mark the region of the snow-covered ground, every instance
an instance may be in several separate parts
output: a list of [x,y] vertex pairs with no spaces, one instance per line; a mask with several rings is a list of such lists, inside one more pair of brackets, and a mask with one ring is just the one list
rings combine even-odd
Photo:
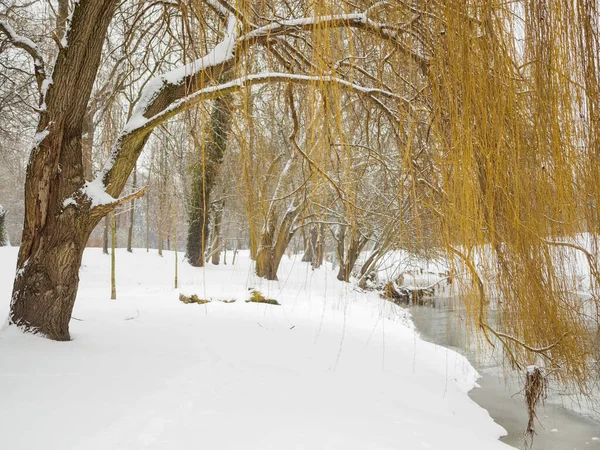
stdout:
[[[166,251],[163,257],[137,249],[132,255],[120,249],[117,254],[117,301],[110,301],[109,260],[98,248],[85,251],[78,299],[71,324],[73,341],[60,343],[22,334],[12,326],[0,332],[0,448],[15,450],[53,449],[110,450],[211,448],[216,449],[358,449],[417,449],[510,449],[496,439],[505,432],[466,393],[475,386],[476,373],[466,359],[450,350],[419,340],[405,311],[371,293],[361,293],[335,279],[335,273],[328,266],[313,272],[306,263],[284,257],[277,282],[268,282],[255,278],[247,253],[239,255],[236,264],[195,269],[180,261],[179,281],[183,291],[214,300],[206,305],[184,304],[178,300],[179,291],[173,289],[174,254]],[[17,249],[0,247],[0,315],[7,315]],[[282,306],[245,303],[251,287],[280,302]]]

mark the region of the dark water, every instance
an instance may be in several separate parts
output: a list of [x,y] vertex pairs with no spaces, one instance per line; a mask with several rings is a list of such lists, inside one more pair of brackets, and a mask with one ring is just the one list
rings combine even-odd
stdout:
[[[527,416],[524,399],[520,392],[522,384],[518,377],[503,369],[501,356],[479,349],[475,342],[469,342],[464,315],[449,299],[436,299],[434,306],[410,306],[413,320],[423,339],[458,351],[466,356],[482,376],[477,382],[482,388],[471,391],[470,395],[473,400],[488,411],[495,421],[504,427],[509,434],[501,440],[519,449],[525,449],[523,434],[527,424]],[[560,396],[552,393],[545,406],[538,411],[539,422],[536,426],[537,435],[534,440],[532,448],[536,450],[567,450],[600,449],[600,423],[562,406]]]

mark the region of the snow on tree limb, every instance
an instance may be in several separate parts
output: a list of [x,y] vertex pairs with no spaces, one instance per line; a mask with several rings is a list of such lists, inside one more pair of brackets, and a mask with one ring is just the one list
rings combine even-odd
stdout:
[[276,83],[312,84],[310,83],[336,84],[356,93],[382,97],[398,101],[404,104],[409,104],[408,100],[401,96],[382,89],[366,87],[348,81],[338,77],[301,75],[288,73],[268,72],[243,76],[226,83],[201,89],[171,104],[168,108],[149,118],[135,117],[126,125],[122,132],[122,136],[132,133],[139,129],[152,129],[175,115],[188,109],[200,102],[233,93],[241,90],[246,87],[259,84]]
[[[383,38],[398,43],[401,27],[377,23],[368,18],[368,12],[300,18],[274,22],[241,35],[238,31],[245,25],[243,17],[238,17],[226,7],[227,2],[218,0],[206,0],[212,8],[223,14],[227,11],[227,23],[223,38],[209,53],[198,59],[152,79],[145,86],[132,116],[120,134],[112,149],[111,155],[97,179],[110,195],[117,195],[129,174],[127,168],[140,151],[153,129],[170,118],[200,102],[236,92],[248,86],[269,83],[282,83],[309,84],[314,83],[335,84],[359,94],[366,95],[393,117],[394,113],[381,102],[383,98],[408,105],[408,100],[387,90],[365,87],[339,77],[327,76],[312,76],[289,73],[270,72],[243,76],[227,83],[202,88],[206,80],[215,80],[217,75],[231,68],[235,62],[249,46],[268,42],[274,36],[320,27],[337,28],[343,27],[362,28]],[[417,54],[416,62],[422,67],[429,63]]]
[[[384,38],[398,43],[398,31],[392,31],[398,28],[390,25],[375,22],[368,18],[367,12],[301,18],[274,22],[242,35],[238,36],[239,19],[233,13],[228,11],[227,28],[224,38],[214,49],[204,56],[198,59],[164,74],[158,76],[148,82],[135,109],[133,119],[139,123],[143,121],[142,116],[147,119],[150,111],[160,93],[168,86],[179,86],[183,84],[190,84],[191,80],[211,79],[205,76],[208,69],[224,68],[225,64],[233,61],[238,49],[245,46],[261,43],[276,36],[300,30],[308,30],[317,26],[332,28],[349,27],[364,28]],[[220,8],[223,15],[227,9],[221,3],[215,0],[206,0],[215,8]],[[427,66],[429,62],[421,55],[413,54],[410,56],[417,59],[418,65]]]
[[164,74],[159,75],[150,80],[144,88],[140,100],[136,106],[128,127],[131,123],[142,122],[147,114],[150,108],[164,88],[169,85],[174,86],[181,85],[188,78],[194,77],[210,68],[218,66],[228,61],[233,59],[237,35],[236,33],[237,21],[234,15],[230,14],[228,20],[224,39],[214,47],[214,49],[204,56],[187,64],[178,67]]
[[0,20],[0,31],[4,34],[14,47],[24,50],[32,57],[34,64],[35,75],[39,90],[41,90],[43,82],[46,76],[45,71],[45,64],[39,48],[33,41],[26,37],[17,34],[10,24],[4,20]]
[[331,28],[339,28],[344,27],[362,29],[374,34],[385,40],[391,41],[399,47],[401,51],[407,54],[417,63],[424,73],[428,72],[430,62],[428,58],[403,45],[400,40],[403,30],[403,26],[394,26],[389,24],[377,22],[368,17],[369,10],[362,13],[355,13],[309,17],[277,21],[251,31],[241,36],[238,41],[243,42],[255,43],[281,35],[288,34],[293,31],[304,30],[309,30],[316,27]]

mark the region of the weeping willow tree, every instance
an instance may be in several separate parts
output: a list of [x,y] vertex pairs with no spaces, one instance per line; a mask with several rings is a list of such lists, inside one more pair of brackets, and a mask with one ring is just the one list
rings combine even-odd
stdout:
[[[597,253],[599,184],[598,97],[598,9],[594,1],[538,1],[501,3],[489,1],[449,1],[428,11],[441,19],[432,21],[426,46],[432,55],[428,86],[433,134],[429,150],[435,169],[421,184],[430,191],[430,207],[439,222],[442,244],[457,273],[463,273],[463,292],[470,319],[492,345],[501,346],[514,369],[529,369],[529,378],[534,372],[573,386],[585,393],[591,379],[598,376],[593,367],[594,339],[598,332],[600,306],[595,291],[598,281]],[[577,260],[583,260],[590,275],[591,299],[578,297]],[[527,392],[528,397],[537,397],[536,392]],[[491,310],[496,312],[493,322],[490,318]]]
[[[244,190],[252,257],[266,261],[277,245],[275,235],[285,225],[283,243],[302,226],[326,227],[331,237],[352,236],[339,247],[340,263],[346,266],[340,278],[347,281],[356,250],[369,240],[380,246],[379,253],[395,248],[445,252],[460,283],[471,320],[492,345],[500,346],[516,369],[537,365],[558,380],[584,389],[592,374],[590,327],[598,327],[598,297],[586,302],[576,297],[575,260],[582,257],[588,263],[593,293],[599,275],[595,257],[600,224],[598,34],[598,4],[592,0],[539,0],[507,2],[451,0],[421,2],[255,1],[198,0],[154,3],[80,0],[74,4],[64,39],[76,39],[78,45],[60,47],[54,64],[46,65],[37,44],[19,35],[6,21],[0,21],[0,32],[16,47],[32,56],[41,102],[36,140],[27,171],[25,224],[11,306],[10,322],[53,339],[69,339],[68,325],[77,290],[79,265],[87,238],[98,222],[118,206],[144,194],[140,191],[119,197],[151,133],[176,115],[212,101],[215,107],[199,139],[204,161],[196,175],[196,205],[202,205],[201,220],[193,221],[200,235],[206,235],[206,212],[213,181],[224,152],[236,151],[239,161],[235,184]],[[118,12],[130,34],[164,38],[139,47],[169,47],[168,55],[132,84],[139,89],[132,115],[114,141],[109,159],[94,181],[84,181],[81,140],[86,109],[103,59],[102,45]],[[231,118],[218,107],[219,99],[237,103]],[[203,243],[196,240],[198,257],[203,259]]]
[[[279,110],[297,124],[287,131],[289,148],[299,155],[303,175],[275,198],[287,199],[299,194],[312,212],[310,223],[326,224],[339,243],[342,230],[353,230],[355,236],[364,236],[369,217],[386,213],[396,226],[378,226],[388,234],[377,239],[390,248],[444,252],[451,263],[470,320],[485,342],[502,350],[513,369],[527,372],[531,415],[549,379],[564,383],[585,394],[598,375],[593,365],[600,306],[596,291],[600,273],[597,266],[600,186],[599,167],[598,3],[593,1],[523,1],[500,3],[487,0],[414,3],[407,2],[367,4],[361,23],[394,23],[394,43],[384,38],[375,46],[373,37],[351,32],[353,19],[345,16],[345,26],[317,25],[301,37],[274,38],[267,47],[276,58],[268,63],[273,69],[306,73],[304,86],[293,85],[298,99],[294,111],[289,102]],[[260,149],[256,137],[268,130],[256,130],[256,99],[236,120],[248,194],[248,217],[254,232],[254,254],[260,253],[260,233],[269,229],[269,216],[257,213],[260,200],[251,186],[255,185]],[[359,161],[375,157],[394,185],[384,193],[395,200],[377,212],[373,206],[376,190],[362,190]],[[333,3],[319,2],[310,5],[313,17],[340,13]],[[581,269],[589,273],[590,299],[578,296]],[[272,87],[270,101],[284,102],[283,88]],[[371,86],[357,97],[356,86]],[[347,84],[330,82],[333,76],[342,78]],[[532,377],[541,374],[543,381],[538,384]]]

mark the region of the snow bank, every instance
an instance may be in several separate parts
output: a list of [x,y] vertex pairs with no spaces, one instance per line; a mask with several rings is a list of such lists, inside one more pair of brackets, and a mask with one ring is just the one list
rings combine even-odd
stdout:
[[[497,440],[504,430],[466,395],[478,376],[466,359],[450,350],[419,340],[405,311],[373,294],[358,293],[351,285],[339,282],[329,266],[313,272],[306,263],[284,257],[277,282],[269,282],[255,278],[247,253],[239,255],[235,265],[210,266],[204,270],[180,264],[182,291],[215,300],[205,305],[183,304],[178,299],[179,291],[173,289],[174,253],[165,252],[165,258],[138,249],[132,254],[119,250],[117,256],[117,301],[110,301],[109,258],[98,249],[85,250],[79,296],[71,325],[74,341],[62,344],[22,334],[12,327],[0,333],[0,440],[9,449],[167,449],[204,447],[214,449],[444,449],[510,449]],[[0,314],[7,314],[17,249],[0,247]],[[251,289],[259,290],[266,296],[278,300],[283,306],[245,303]],[[236,299],[235,304],[216,301]]]

